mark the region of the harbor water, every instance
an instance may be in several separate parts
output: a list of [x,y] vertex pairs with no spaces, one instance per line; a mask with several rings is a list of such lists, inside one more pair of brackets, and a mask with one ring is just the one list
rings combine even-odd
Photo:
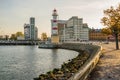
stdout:
[[78,54],[78,52],[69,50],[59,49],[41,49],[37,47],[39,46],[0,46],[0,80],[33,80],[33,78],[37,77],[41,74],[51,70],[55,68],[60,68],[63,63],[63,62],[67,62],[68,60],[73,58],[77,56]]

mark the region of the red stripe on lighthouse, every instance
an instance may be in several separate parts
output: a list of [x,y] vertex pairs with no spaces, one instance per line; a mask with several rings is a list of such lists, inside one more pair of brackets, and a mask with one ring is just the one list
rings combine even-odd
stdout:
[[57,30],[56,26],[55,28],[51,28],[54,30]]
[[57,20],[53,20],[53,22],[57,22]]

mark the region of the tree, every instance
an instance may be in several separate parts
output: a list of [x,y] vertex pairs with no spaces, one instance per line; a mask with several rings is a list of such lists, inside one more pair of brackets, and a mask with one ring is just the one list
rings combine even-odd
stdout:
[[47,34],[46,33],[42,33],[41,35],[41,39],[44,41],[47,40]]
[[22,32],[16,32],[15,34],[11,34],[11,35],[10,39],[15,40],[17,40],[17,37],[23,37],[24,36]]
[[109,29],[111,28],[106,27],[108,28],[103,28],[101,31],[102,33],[108,35],[112,34],[111,30]]
[[111,30],[107,27],[106,28],[102,28],[101,33],[102,31],[102,33],[107,35],[106,40],[109,44],[109,39],[108,35],[112,34]]
[[5,35],[5,40],[8,40],[9,36],[10,35]]
[[23,37],[23,33],[21,32],[16,32],[15,36],[16,34],[16,37]]
[[11,39],[12,40],[16,40],[17,39],[15,34],[11,34],[10,40]]
[[107,26],[107,29],[109,29],[112,35],[113,34],[115,36],[116,46],[117,51],[119,48],[118,40],[118,36],[120,32],[120,3],[117,8],[115,8],[112,6],[108,9],[104,10],[104,15],[105,15],[101,20],[104,26]]

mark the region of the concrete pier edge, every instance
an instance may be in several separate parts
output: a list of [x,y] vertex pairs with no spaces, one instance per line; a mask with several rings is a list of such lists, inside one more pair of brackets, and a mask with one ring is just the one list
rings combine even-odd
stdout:
[[[76,73],[75,73],[69,78],[66,80],[85,80],[93,69],[94,69],[96,65],[99,60],[100,56],[102,55],[101,50],[102,52],[102,47],[97,45],[88,44],[78,43],[62,43],[64,44],[60,44],[58,48],[66,49],[71,50],[72,50],[76,51],[80,53],[82,51],[83,51],[87,52],[90,56],[89,57],[84,64],[80,67]],[[40,80],[38,78],[34,78],[34,80]]]
[[[75,48],[79,48],[80,50],[84,50],[90,53],[91,55],[89,59],[82,65],[84,66],[80,66],[82,67],[77,71],[79,72],[76,73],[67,80],[85,80],[91,72],[95,67],[97,63],[98,62],[100,57],[102,54],[101,50],[102,52],[102,46],[93,45],[89,44],[80,44],[78,45],[80,46]],[[72,46],[73,50],[72,48],[73,51],[75,47],[74,47],[74,45]],[[89,50],[94,50],[92,52]],[[65,47],[66,49],[68,48],[66,47]],[[75,43],[71,43],[73,44]],[[95,48],[96,46],[96,50]],[[75,50],[76,52],[76,49]]]

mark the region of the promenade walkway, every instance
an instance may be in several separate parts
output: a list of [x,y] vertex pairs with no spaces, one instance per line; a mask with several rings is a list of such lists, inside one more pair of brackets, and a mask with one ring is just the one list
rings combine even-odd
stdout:
[[[120,50],[116,50],[115,47],[115,42],[111,42],[108,44],[101,44],[103,48],[103,52],[102,50],[103,56],[102,55],[96,67],[92,72],[88,78],[87,80],[120,80]],[[119,46],[120,48],[120,43]]]

